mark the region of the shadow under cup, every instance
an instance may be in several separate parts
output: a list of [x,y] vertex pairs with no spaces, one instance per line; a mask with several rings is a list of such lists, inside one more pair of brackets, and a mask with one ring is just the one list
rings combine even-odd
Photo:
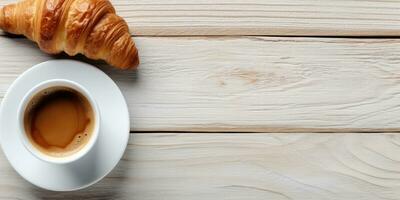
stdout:
[[[35,156],[45,162],[57,164],[64,164],[73,162],[80,159],[90,151],[96,142],[99,134],[99,125],[100,119],[99,110],[94,99],[88,91],[84,87],[77,83],[72,81],[61,79],[54,79],[52,80],[45,81],[33,87],[24,97],[19,107],[18,116],[19,130],[20,138],[25,148]],[[27,127],[27,115],[31,115],[32,109],[37,106],[33,104],[39,103],[43,100],[45,102],[46,96],[50,96],[52,91],[57,92],[65,92],[75,93],[77,97],[81,97],[82,102],[91,110],[90,124],[90,128],[88,124],[84,124],[85,128],[88,132],[84,133],[87,136],[77,148],[66,154],[62,154],[64,148],[58,148],[61,154],[52,154],[46,153],[36,140],[33,140],[31,126],[33,122],[29,121]],[[50,136],[51,137],[69,137],[64,135],[63,129]],[[65,127],[62,120],[58,119],[55,121],[62,126],[59,127]],[[46,125],[51,126],[54,124],[43,124]],[[76,136],[77,137],[81,138],[81,134]],[[57,106],[50,109],[57,109]],[[59,114],[63,112],[57,110]],[[75,136],[74,135],[74,140],[70,141],[71,142],[75,141]],[[38,98],[38,96],[43,96],[42,98]],[[80,142],[80,139],[76,141]]]

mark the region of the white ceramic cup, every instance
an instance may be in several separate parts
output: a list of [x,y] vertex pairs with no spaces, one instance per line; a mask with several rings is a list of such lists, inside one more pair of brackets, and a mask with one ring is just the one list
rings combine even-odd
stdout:
[[[97,105],[94,99],[90,93],[81,85],[75,82],[63,79],[55,79],[42,82],[35,86],[25,95],[20,104],[18,112],[18,117],[19,129],[20,138],[25,148],[35,156],[40,159],[46,162],[56,164],[66,164],[71,163],[78,160],[84,156],[92,149],[96,142],[99,134],[100,118],[99,110]],[[24,116],[28,105],[31,101],[34,96],[38,94],[44,90],[53,87],[64,87],[72,89],[78,92],[86,98],[90,104],[92,108],[94,115],[94,126],[93,131],[89,140],[80,150],[70,155],[63,157],[55,157],[47,155],[38,150],[31,142],[28,138],[25,130],[24,123]]]

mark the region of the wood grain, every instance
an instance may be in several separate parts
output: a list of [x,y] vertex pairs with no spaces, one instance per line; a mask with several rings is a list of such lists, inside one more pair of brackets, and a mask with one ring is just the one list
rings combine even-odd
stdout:
[[[172,1],[162,0],[137,0],[133,1],[125,0],[112,0],[119,14],[126,19],[131,29],[132,34],[145,36],[156,35],[257,35],[334,36],[400,36],[400,2],[389,0],[339,0],[329,1],[307,0],[246,0],[242,1],[232,0],[176,0]],[[15,0],[0,0],[0,6],[17,1]]]
[[351,200],[358,199],[370,200],[379,199],[400,199],[400,135],[396,134],[187,134],[163,134],[133,134],[123,159],[115,170],[101,182],[85,190],[71,193],[63,193],[47,192],[32,186],[20,178],[11,168],[2,155],[0,157],[0,198],[5,199],[116,199],[148,200],[213,199],[272,199],[276,200],[297,199]]
[[[139,49],[142,63],[138,71],[117,71],[101,62],[92,63],[99,66],[117,82],[127,100],[131,115],[132,131],[177,131],[290,132],[327,132],[400,131],[400,66],[400,40],[390,39],[339,39],[317,38],[275,38],[253,37],[171,38],[137,37],[136,41]],[[34,44],[25,39],[0,37],[0,97],[4,95],[6,90],[17,76],[33,65],[51,59],[65,58],[64,56],[52,57],[40,52]]]

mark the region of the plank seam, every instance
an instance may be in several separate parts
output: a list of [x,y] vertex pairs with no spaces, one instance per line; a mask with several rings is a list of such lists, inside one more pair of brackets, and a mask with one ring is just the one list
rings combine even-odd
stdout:
[[311,131],[313,130],[308,131],[304,130],[305,131],[130,131],[130,134],[135,134],[142,133],[146,134],[165,133],[176,133],[180,134],[181,133],[208,134],[219,134],[217,133],[226,134],[265,134],[280,133],[285,134],[292,133],[296,134],[297,133],[306,133],[315,134],[313,133],[319,134],[317,133],[324,134],[341,134],[345,133],[364,134],[378,134],[383,133],[381,134],[388,133],[400,133],[400,130],[379,130],[379,129],[368,131],[362,131],[344,129],[342,130],[336,130],[332,129],[332,131],[326,130],[328,131]]
[[[179,35],[170,34],[158,35],[157,34],[151,35],[153,34],[145,35],[139,35],[131,34],[131,37],[138,37],[161,38],[194,38],[199,37],[206,38],[229,37],[235,38],[244,37],[261,37],[272,38],[276,37],[287,38],[323,38],[336,39],[334,38],[341,39],[400,39],[400,35],[398,36],[377,35],[367,36],[362,36],[353,35],[355,36],[349,35],[351,36],[335,35],[275,35],[271,34],[271,35],[266,34],[266,35],[257,34],[253,35],[249,34],[244,34],[232,35],[234,34],[220,35],[216,34],[216,35],[184,35],[179,34]],[[21,35],[16,35],[8,33],[6,33],[0,30],[0,37],[4,37],[3,36],[11,38],[27,38]]]

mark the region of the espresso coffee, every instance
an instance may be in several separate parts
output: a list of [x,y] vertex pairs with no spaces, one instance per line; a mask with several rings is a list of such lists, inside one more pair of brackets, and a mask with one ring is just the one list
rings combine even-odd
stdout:
[[25,132],[31,144],[41,152],[47,155],[55,157],[63,157],[71,155],[77,152],[88,143],[92,134],[95,122],[93,109],[88,100],[79,92],[67,87],[53,87],[41,91],[30,100],[24,114],[24,124]]

